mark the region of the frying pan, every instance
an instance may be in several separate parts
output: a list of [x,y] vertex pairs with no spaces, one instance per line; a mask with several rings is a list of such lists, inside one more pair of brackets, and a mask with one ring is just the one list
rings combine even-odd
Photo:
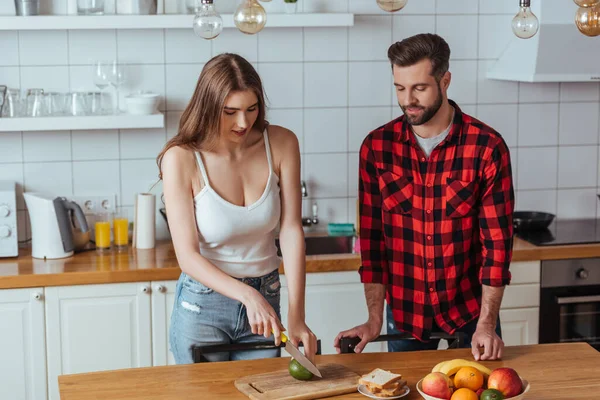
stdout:
[[547,228],[551,224],[555,217],[555,215],[550,213],[531,211],[515,211],[513,214],[513,225],[515,231],[525,231],[542,230]]

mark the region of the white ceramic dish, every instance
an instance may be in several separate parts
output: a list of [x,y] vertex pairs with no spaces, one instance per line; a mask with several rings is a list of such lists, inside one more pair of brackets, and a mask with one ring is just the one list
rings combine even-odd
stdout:
[[[530,389],[530,385],[528,381],[524,379],[521,378],[524,388],[523,392],[520,395],[513,397],[505,399],[506,400],[520,400],[525,399],[527,393]],[[422,379],[416,384],[417,390],[424,399],[429,400],[445,400],[428,395],[422,392]]]
[[159,99],[159,95],[155,93],[134,93],[136,94],[131,94],[125,97],[126,106],[129,114],[138,115],[144,115],[153,114],[157,112],[158,101]]
[[398,399],[403,397],[409,394],[410,393],[410,389],[408,386],[404,386],[404,392],[396,396],[388,397],[383,397],[377,396],[377,395],[370,392],[365,385],[361,384],[359,384],[358,389],[359,392],[365,396],[366,396],[373,399],[385,400]]

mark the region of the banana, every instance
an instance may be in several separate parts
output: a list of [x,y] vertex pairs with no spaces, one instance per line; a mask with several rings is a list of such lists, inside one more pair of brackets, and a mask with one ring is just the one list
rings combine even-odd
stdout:
[[488,368],[476,362],[462,359],[454,359],[445,362],[440,368],[439,371],[449,376],[454,375],[459,370],[463,367],[472,367],[478,370],[487,377],[493,372]]
[[447,361],[443,361],[441,362],[434,366],[434,367],[431,372],[439,372],[441,368]]

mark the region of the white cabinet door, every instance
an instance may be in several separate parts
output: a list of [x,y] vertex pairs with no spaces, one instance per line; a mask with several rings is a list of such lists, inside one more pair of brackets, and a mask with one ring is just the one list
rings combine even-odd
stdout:
[[500,309],[500,316],[503,340],[506,346],[525,345],[538,343],[539,324],[539,308],[536,307],[532,308],[510,309]]
[[[367,321],[368,315],[364,291],[364,285],[361,283],[357,272],[335,272],[331,273],[313,273],[307,274],[306,294],[306,322],[309,327],[321,341],[322,354],[336,354],[333,344],[334,340],[340,331],[346,330]],[[281,307],[283,324],[287,327],[288,300],[287,283],[284,276],[282,277]],[[365,348],[364,352],[377,352],[386,351],[386,343],[371,343]],[[385,322],[382,327],[382,333],[385,333]]]
[[44,288],[28,288],[22,289],[0,290],[0,399],[21,400],[42,400],[47,399],[46,373],[46,359],[44,313]]
[[152,293],[152,339],[153,361],[153,366],[175,365],[175,361],[169,347],[169,332],[171,316],[174,304],[175,290],[177,281],[159,281],[151,283]]
[[48,366],[48,380],[50,400],[59,400],[58,383],[58,375],[151,366],[152,362],[151,349],[151,290],[149,281],[140,283],[130,283],[51,287],[46,289],[47,348]]

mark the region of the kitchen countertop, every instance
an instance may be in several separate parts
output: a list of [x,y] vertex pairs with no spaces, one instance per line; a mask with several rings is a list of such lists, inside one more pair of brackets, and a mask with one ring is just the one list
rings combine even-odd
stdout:
[[[262,373],[286,370],[289,358],[270,359],[155,367],[58,376],[61,400],[123,399],[134,400],[159,400],[188,398],[217,399],[248,399],[234,387],[234,380],[240,377]],[[567,343],[505,347],[503,361],[481,362],[492,370],[503,366],[514,368],[524,379],[529,381],[531,388],[526,397],[530,399],[558,400],[575,399],[597,399],[600,391],[600,353],[585,343]],[[393,353],[372,353],[316,356],[317,364],[332,363],[342,364],[360,375],[365,374],[377,367],[403,374],[412,392],[402,399],[412,400],[421,398],[415,387],[416,383],[430,371],[440,361],[456,358],[472,359],[470,348],[454,350]],[[330,398],[334,399],[366,399],[363,395],[356,393]]]
[[[14,258],[0,259],[0,289],[110,283],[173,280],[178,279],[180,272],[172,245],[170,241],[158,241],[155,249],[143,250],[129,248],[128,252],[120,253],[113,252],[106,255],[99,255],[94,251],[86,251],[69,258],[53,260],[45,260],[35,259],[30,256],[30,249],[20,249],[21,256]],[[514,244],[513,262],[573,258],[600,257],[600,244],[538,247],[516,237]],[[355,254],[307,255],[306,269],[308,273],[322,272],[357,271],[360,265],[360,257]]]

